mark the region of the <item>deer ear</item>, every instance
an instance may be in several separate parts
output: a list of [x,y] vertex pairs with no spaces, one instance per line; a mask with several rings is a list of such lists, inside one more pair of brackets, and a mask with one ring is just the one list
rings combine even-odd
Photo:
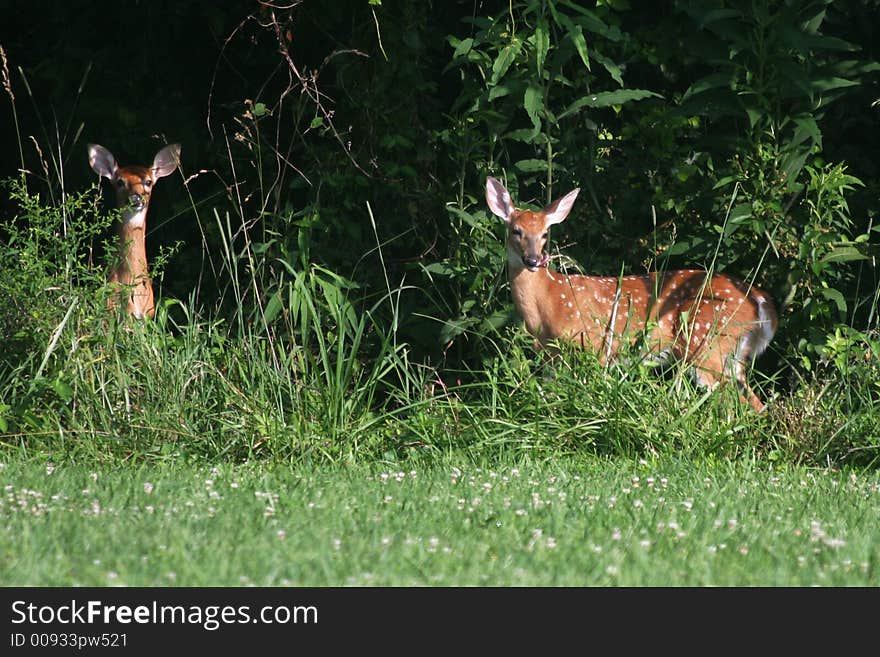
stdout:
[[114,157],[111,152],[102,146],[97,144],[88,144],[88,148],[89,162],[92,169],[99,175],[108,179],[112,180],[118,168],[117,164]]
[[179,163],[181,148],[180,144],[172,144],[162,148],[156,155],[152,167],[153,172],[156,179],[167,176],[174,172],[177,168]]
[[547,225],[552,225],[560,223],[565,220],[571,210],[580,190],[576,188],[563,197],[553,202],[544,209],[543,213],[546,219]]
[[509,223],[510,217],[514,213],[514,208],[509,193],[502,183],[493,177],[488,177],[486,181],[486,201],[492,213]]

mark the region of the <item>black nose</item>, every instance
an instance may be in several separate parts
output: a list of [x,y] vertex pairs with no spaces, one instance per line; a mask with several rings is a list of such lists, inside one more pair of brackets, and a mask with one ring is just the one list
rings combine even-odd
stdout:
[[136,209],[140,209],[145,205],[144,198],[140,194],[131,194],[129,197],[129,205]]
[[540,261],[538,258],[530,257],[523,257],[523,263],[529,268],[533,269],[538,267]]

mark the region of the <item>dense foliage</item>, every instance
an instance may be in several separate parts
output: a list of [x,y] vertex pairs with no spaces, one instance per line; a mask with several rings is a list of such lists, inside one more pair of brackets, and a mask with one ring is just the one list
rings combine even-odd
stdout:
[[[503,177],[517,200],[538,206],[578,185],[584,189],[573,216],[554,232],[554,242],[588,273],[634,273],[680,266],[712,267],[755,281],[776,298],[782,321],[770,353],[758,363],[764,397],[776,397],[763,428],[744,443],[766,451],[790,449],[795,458],[877,461],[880,406],[879,231],[875,219],[880,173],[876,165],[880,59],[872,31],[880,14],[878,1],[754,0],[426,2],[366,0],[276,3],[155,0],[139,6],[24,3],[4,16],[4,144],[0,172],[5,179],[0,230],[0,431],[7,445],[32,446],[33,437],[85,431],[124,439],[112,449],[161,451],[170,431],[191,441],[191,451],[240,457],[268,451],[302,458],[355,453],[367,433],[377,454],[481,436],[480,422],[457,404],[476,403],[486,413],[522,422],[524,440],[557,432],[529,414],[544,403],[579,427],[577,440],[611,451],[645,451],[693,441],[695,427],[684,423],[706,398],[682,415],[664,393],[613,388],[589,361],[555,373],[556,397],[546,397],[506,291],[500,223],[484,207],[485,175]],[[148,246],[163,303],[157,324],[131,329],[106,317],[99,295],[110,221],[85,160],[85,142],[105,143],[128,164],[144,160],[167,141],[182,142],[183,176],[161,182],[151,212]],[[647,407],[650,425],[634,426]]]

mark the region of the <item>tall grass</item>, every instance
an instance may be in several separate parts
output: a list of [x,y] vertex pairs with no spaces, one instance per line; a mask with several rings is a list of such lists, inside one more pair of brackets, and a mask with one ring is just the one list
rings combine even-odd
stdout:
[[[402,284],[369,301],[356,283],[316,263],[281,259],[268,287],[252,279],[230,288],[233,312],[207,311],[191,300],[161,299],[155,321],[138,323],[106,311],[100,269],[81,257],[83,248],[110,219],[96,213],[96,190],[66,197],[64,210],[41,201],[15,181],[9,188],[21,211],[7,227],[10,238],[0,250],[0,313],[4,345],[0,368],[0,433],[4,452],[98,460],[187,458],[240,460],[262,458],[299,462],[399,459],[415,453],[467,449],[477,454],[517,452],[554,456],[579,451],[630,456],[685,452],[699,458],[734,457],[749,454],[801,463],[875,463],[878,455],[878,354],[871,336],[841,336],[834,359],[791,392],[777,389],[766,414],[756,415],[742,407],[731,386],[714,392],[692,387],[685,376],[657,376],[634,358],[603,368],[592,354],[566,349],[551,362],[532,352],[521,330],[487,336],[493,349],[478,367],[457,373],[415,362],[397,332]],[[221,265],[230,273],[241,271],[241,261],[257,257],[245,247],[227,250]],[[67,223],[68,240],[51,239],[62,220]],[[262,310],[255,312],[247,294],[259,296]]]
[[[743,407],[731,386],[716,391],[694,388],[680,371],[659,376],[645,367],[637,354],[604,368],[593,355],[566,348],[552,361],[532,351],[522,330],[486,320],[472,337],[483,347],[479,360],[456,371],[417,359],[401,334],[403,297],[428,298],[433,292],[390,279],[379,229],[384,218],[365,203],[357,219],[372,228],[376,247],[352,259],[376,264],[384,285],[378,292],[313,258],[310,235],[314,207],[263,221],[279,190],[262,174],[246,195],[246,181],[233,179],[228,197],[204,216],[201,200],[190,198],[188,210],[203,232],[203,259],[218,283],[218,297],[204,299],[198,285],[185,300],[160,296],[155,321],[138,322],[108,311],[100,252],[114,215],[102,209],[98,186],[73,193],[41,193],[47,188],[64,190],[63,157],[55,155],[39,180],[24,175],[3,183],[15,213],[3,219],[4,241],[0,245],[0,449],[4,454],[96,462],[188,460],[231,461],[262,459],[294,463],[390,461],[463,451],[473,458],[511,453],[549,459],[582,452],[631,458],[684,453],[698,459],[735,458],[745,455],[795,463],[876,465],[880,454],[880,344],[875,331],[844,330],[829,338],[821,365],[797,381],[757,381],[770,401],[768,412],[757,416]],[[152,264],[154,279],[176,267],[173,251]],[[480,210],[466,222],[476,227],[486,220]],[[867,311],[876,327],[878,296]],[[253,168],[260,172],[260,154],[255,150]],[[438,327],[451,319],[436,316]]]
[[346,586],[465,586],[731,586],[877,586],[880,582],[877,515],[880,510],[879,473],[838,472],[782,464],[772,469],[753,459],[699,463],[689,459],[597,459],[584,456],[549,460],[497,457],[482,460],[462,451],[455,455],[413,460],[405,466],[371,463],[313,468],[274,467],[258,461],[242,465],[177,463],[105,467],[83,464],[13,462],[0,467],[6,485],[0,489],[0,581],[6,585],[105,586]]

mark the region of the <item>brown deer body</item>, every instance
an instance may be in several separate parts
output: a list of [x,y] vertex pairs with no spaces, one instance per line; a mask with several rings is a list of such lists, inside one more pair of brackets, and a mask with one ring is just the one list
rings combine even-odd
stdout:
[[514,304],[540,349],[554,340],[567,340],[598,352],[603,362],[616,355],[620,348],[644,332],[648,346],[664,358],[672,358],[689,366],[700,384],[714,386],[731,379],[736,382],[743,397],[758,412],[765,407],[746,382],[747,367],[769,345],[777,326],[777,315],[771,297],[757,288],[726,274],[710,274],[703,270],[679,270],[647,275],[608,277],[562,274],[548,269],[549,256],[544,252],[550,226],[562,222],[571,210],[578,193],[578,188],[538,212],[514,209],[508,190],[497,180],[489,176],[486,185],[486,197],[490,210],[507,224],[507,257],[508,273]]
[[89,164],[96,173],[112,182],[116,190],[117,205],[122,211],[117,229],[119,254],[108,275],[108,281],[119,289],[112,294],[108,301],[110,307],[115,307],[120,297],[126,296],[125,311],[136,318],[153,317],[155,312],[154,295],[148,267],[145,239],[147,214],[154,185],[161,178],[169,175],[177,169],[180,156],[180,144],[173,144],[165,147],[157,153],[151,166],[133,166],[119,167],[110,151],[98,144],[88,144]]

